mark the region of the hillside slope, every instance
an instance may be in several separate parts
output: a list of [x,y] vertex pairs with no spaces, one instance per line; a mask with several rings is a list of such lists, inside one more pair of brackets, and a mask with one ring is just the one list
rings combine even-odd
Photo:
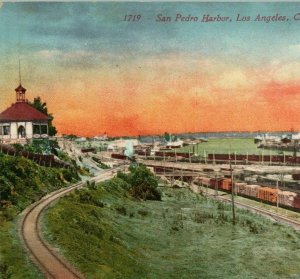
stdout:
[[206,199],[185,189],[172,189],[165,187],[160,187],[162,194],[162,201],[143,201],[133,198],[131,194],[131,187],[125,179],[115,178],[110,181],[78,191],[69,196],[64,198],[48,211],[45,221],[45,228],[47,236],[51,242],[57,245],[62,253],[72,262],[89,278],[231,278],[300,278],[300,235],[291,229],[272,222],[243,210],[237,210],[237,224],[234,228],[231,223],[231,207],[221,203]]
[[1,241],[0,252],[0,278],[14,278],[18,279],[42,278],[38,271],[30,262],[25,254],[17,234],[17,215],[26,207],[48,193],[65,186],[79,179],[78,175],[72,170],[49,168],[42,167],[23,157],[16,157],[5,155],[0,152],[0,237]]

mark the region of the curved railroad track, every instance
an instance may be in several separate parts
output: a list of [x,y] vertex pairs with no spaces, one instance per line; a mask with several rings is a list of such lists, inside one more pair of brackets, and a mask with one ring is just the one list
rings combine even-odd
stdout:
[[[19,231],[20,236],[25,246],[27,251],[34,262],[44,274],[46,278],[63,279],[83,279],[84,277],[59,255],[52,248],[43,238],[41,234],[40,225],[41,216],[44,211],[51,203],[64,196],[74,190],[83,187],[84,182],[80,182],[68,187],[58,190],[47,195],[37,202],[31,205],[24,210],[21,215]],[[92,181],[99,182],[112,178],[115,170],[107,170],[100,175],[90,180]]]

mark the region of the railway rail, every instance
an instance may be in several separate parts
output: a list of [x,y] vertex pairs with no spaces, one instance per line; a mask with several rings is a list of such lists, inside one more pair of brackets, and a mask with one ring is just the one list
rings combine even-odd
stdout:
[[[45,276],[46,278],[57,279],[84,279],[83,275],[76,270],[64,259],[54,251],[52,247],[44,240],[41,234],[40,224],[42,214],[49,205],[53,202],[66,195],[76,189],[83,187],[84,182],[80,182],[68,187],[58,190],[47,195],[37,202],[28,207],[22,212],[20,221],[19,232],[21,238],[27,251],[34,262],[39,268]],[[100,182],[108,179],[112,177],[117,168],[105,171],[90,181]]]
[[[267,217],[277,222],[279,222],[293,227],[295,230],[300,231],[300,222],[297,221],[282,215],[277,214],[265,209],[260,208],[250,205],[237,201],[235,201],[235,205],[241,208],[247,209],[251,211]],[[219,196],[218,197],[217,199],[222,200],[226,202],[231,203],[231,198]]]
[[[258,207],[239,201],[234,201],[236,207],[246,209],[252,212],[256,213],[274,221],[288,225],[292,227],[297,231],[300,231],[300,222],[296,220],[289,218],[286,216],[273,212],[269,210]],[[218,195],[212,193],[216,191],[211,189],[206,188],[206,191],[209,190],[209,192],[206,192],[202,191],[202,194],[211,198],[222,201],[228,203],[232,203],[231,197],[226,194],[224,197],[224,192],[218,192]],[[197,184],[193,184],[189,187],[194,193],[199,193],[199,189]]]

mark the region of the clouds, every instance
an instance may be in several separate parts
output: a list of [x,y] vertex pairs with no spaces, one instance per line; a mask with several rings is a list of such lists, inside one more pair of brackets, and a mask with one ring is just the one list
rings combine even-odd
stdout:
[[[138,56],[130,59],[126,56],[116,55],[86,51],[63,51],[55,49],[38,51],[36,55],[45,62],[53,60],[56,67],[60,65],[56,72],[51,74],[52,84],[51,92],[47,92],[48,88],[47,84],[38,90],[48,102],[56,116],[57,126],[64,131],[70,131],[75,128],[73,124],[76,120],[76,130],[91,135],[101,132],[100,127],[112,134],[163,133],[166,129],[173,132],[183,131],[212,130],[283,129],[291,121],[295,121],[299,114],[295,104],[299,98],[299,87],[292,84],[300,82],[299,76],[293,74],[298,65],[282,60],[273,61],[258,68],[254,68],[247,64],[228,63],[228,59],[219,59],[206,57],[189,52],[167,53],[149,57]],[[88,59],[92,59],[93,67],[84,68],[82,66],[74,67],[75,63],[89,65]],[[46,76],[38,80],[45,80],[50,77],[46,71]],[[284,112],[280,121],[274,121]],[[41,82],[36,82],[37,86],[41,87]]]
[[240,69],[233,69],[235,70],[230,70],[223,73],[219,78],[217,85],[221,88],[225,90],[239,90],[250,89],[254,84],[252,83],[254,83],[253,79],[249,79],[249,77],[246,72]]
[[300,62],[296,61],[291,61],[293,62],[283,63],[279,63],[275,66],[273,67],[272,74],[272,79],[280,83],[299,82],[299,80],[300,74],[299,76],[300,70]]
[[[0,90],[6,99],[5,104],[11,103],[11,97],[17,81],[16,67],[8,66],[11,61],[16,61],[20,51],[22,55],[22,74],[29,98],[39,95],[48,103],[60,132],[77,132],[82,134],[93,135],[105,130],[112,134],[126,134],[190,131],[208,130],[283,129],[300,116],[295,104],[299,101],[300,68],[299,59],[299,26],[294,23],[237,23],[233,21],[227,24],[209,23],[158,23],[154,20],[157,13],[173,16],[179,11],[183,14],[204,14],[225,13],[234,18],[237,12],[244,14],[269,13],[277,9],[287,14],[294,13],[295,5],[290,3],[247,4],[203,3],[90,3],[7,3],[0,11],[0,35],[2,39],[0,45],[2,72],[5,83]],[[124,15],[140,13],[143,20],[137,23],[123,21]]]

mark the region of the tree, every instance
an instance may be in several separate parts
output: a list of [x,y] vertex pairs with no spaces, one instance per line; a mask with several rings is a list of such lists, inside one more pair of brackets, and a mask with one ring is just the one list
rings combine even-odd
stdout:
[[131,190],[132,195],[137,198],[145,200],[161,200],[161,194],[158,189],[158,182],[154,175],[151,172],[147,167],[143,165],[138,165],[140,166],[131,166],[129,167],[130,173],[130,183],[132,187]]
[[57,131],[56,127],[54,126],[53,126],[52,122],[54,118],[54,116],[50,113],[48,113],[47,105],[46,102],[42,102],[41,98],[38,96],[39,97],[35,97],[33,102],[29,102],[30,105],[35,108],[39,111],[47,115],[49,119],[48,122],[49,136],[53,136],[56,135]]
[[164,136],[165,141],[169,142],[171,140],[171,136],[167,131],[166,133],[165,131]]

